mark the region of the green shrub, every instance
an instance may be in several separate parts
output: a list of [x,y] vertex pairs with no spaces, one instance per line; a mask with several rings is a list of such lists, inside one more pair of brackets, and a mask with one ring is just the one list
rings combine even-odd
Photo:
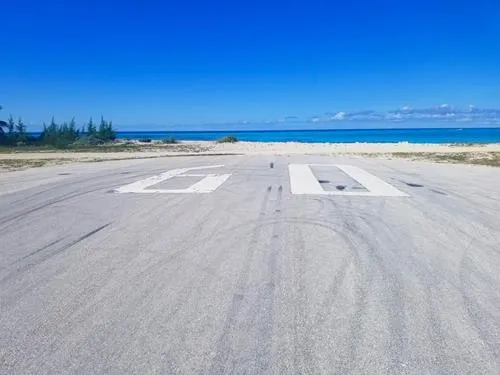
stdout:
[[217,143],[234,143],[238,142],[238,139],[234,136],[225,136],[217,140]]
[[176,138],[171,136],[172,137],[168,137],[162,140],[162,143],[167,144],[174,144],[178,143],[177,139]]
[[57,138],[52,144],[52,146],[58,149],[67,149],[72,143],[71,141],[63,138]]
[[145,138],[137,140],[142,143],[151,143],[152,141],[152,139],[148,138]]
[[111,121],[106,121],[102,116],[99,127],[96,127],[91,118],[87,125],[78,130],[74,117],[70,122],[65,122],[61,124],[57,124],[53,117],[49,125],[43,124],[43,130],[40,135],[36,137],[29,134],[23,121],[20,117],[16,123],[11,115],[7,121],[0,121],[0,144],[8,146],[49,146],[62,149],[69,148],[76,146],[92,146],[99,145],[114,141],[117,137]]
[[76,140],[76,141],[72,143],[72,146],[79,147],[94,146],[104,144],[102,143],[106,143],[96,135],[91,135],[85,134],[81,136]]

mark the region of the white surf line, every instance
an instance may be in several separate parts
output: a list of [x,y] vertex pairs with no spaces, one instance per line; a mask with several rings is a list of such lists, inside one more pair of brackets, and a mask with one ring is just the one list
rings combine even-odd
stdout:
[[[409,195],[399,190],[375,176],[357,167],[350,165],[336,165],[314,164],[290,164],[289,167],[291,187],[292,194],[328,195],[341,196],[361,196],[384,197],[408,197]],[[365,187],[369,191],[328,191],[324,190],[312,172],[310,166],[327,167],[332,167],[340,169],[349,176]]]
[[[222,167],[225,165],[217,165],[213,166],[206,166],[186,168],[176,169],[165,172],[159,175],[154,176],[129,184],[123,186],[114,190],[115,192],[122,193],[201,193],[211,192],[217,188],[228,179],[230,175],[195,175],[205,177],[204,179],[186,189],[146,189],[149,187],[172,178],[176,176],[180,176],[184,173],[195,170],[213,169]],[[192,187],[197,187],[198,190],[193,190]],[[213,176],[218,177],[215,182]],[[194,175],[185,175],[189,177]],[[219,184],[214,183],[219,181]],[[203,183],[206,179],[207,181]]]

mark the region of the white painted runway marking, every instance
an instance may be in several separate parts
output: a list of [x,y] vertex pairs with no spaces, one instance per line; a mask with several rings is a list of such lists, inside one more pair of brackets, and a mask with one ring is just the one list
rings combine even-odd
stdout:
[[[121,193],[160,194],[168,194],[205,193],[210,193],[214,191],[228,179],[232,174],[224,174],[220,175],[210,174],[184,174],[191,171],[198,170],[220,168],[224,165],[216,165],[214,166],[207,166],[176,169],[165,172],[159,175],[150,177],[121,187],[115,190],[116,192]],[[184,189],[146,189],[150,187],[177,176],[180,177],[204,177],[203,179]]]
[[[409,195],[399,190],[375,176],[357,167],[350,165],[335,165],[313,164],[290,164],[289,169],[290,181],[292,194],[303,195],[330,195],[349,196],[408,197]],[[338,168],[365,187],[369,191],[328,191],[324,190],[310,168],[311,166],[324,167],[331,167]]]

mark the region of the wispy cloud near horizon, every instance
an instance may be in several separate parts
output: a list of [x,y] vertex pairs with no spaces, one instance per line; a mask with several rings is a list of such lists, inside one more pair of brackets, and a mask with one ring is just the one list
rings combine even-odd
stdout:
[[315,116],[310,118],[310,122],[327,122],[360,121],[394,121],[401,122],[415,120],[425,121],[429,120],[433,121],[480,122],[487,124],[500,125],[500,109],[483,109],[470,105],[465,108],[456,108],[448,104],[442,104],[427,108],[415,109],[408,105],[406,105],[397,110],[385,111],[379,111],[367,110],[351,112],[346,112],[342,111],[336,112],[326,112],[324,116]]

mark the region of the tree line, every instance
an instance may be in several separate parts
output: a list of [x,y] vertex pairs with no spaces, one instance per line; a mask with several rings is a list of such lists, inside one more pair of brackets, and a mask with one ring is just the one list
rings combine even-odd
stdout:
[[92,117],[86,125],[78,127],[74,118],[70,121],[57,124],[53,117],[49,124],[43,124],[43,131],[37,136],[29,134],[26,127],[21,117],[16,122],[11,114],[7,121],[0,121],[0,145],[9,146],[21,146],[25,145],[42,146],[50,146],[58,148],[65,148],[73,146],[88,146],[97,145],[112,141],[116,139],[116,134],[111,121],[106,121],[102,116],[99,124],[94,124]]

